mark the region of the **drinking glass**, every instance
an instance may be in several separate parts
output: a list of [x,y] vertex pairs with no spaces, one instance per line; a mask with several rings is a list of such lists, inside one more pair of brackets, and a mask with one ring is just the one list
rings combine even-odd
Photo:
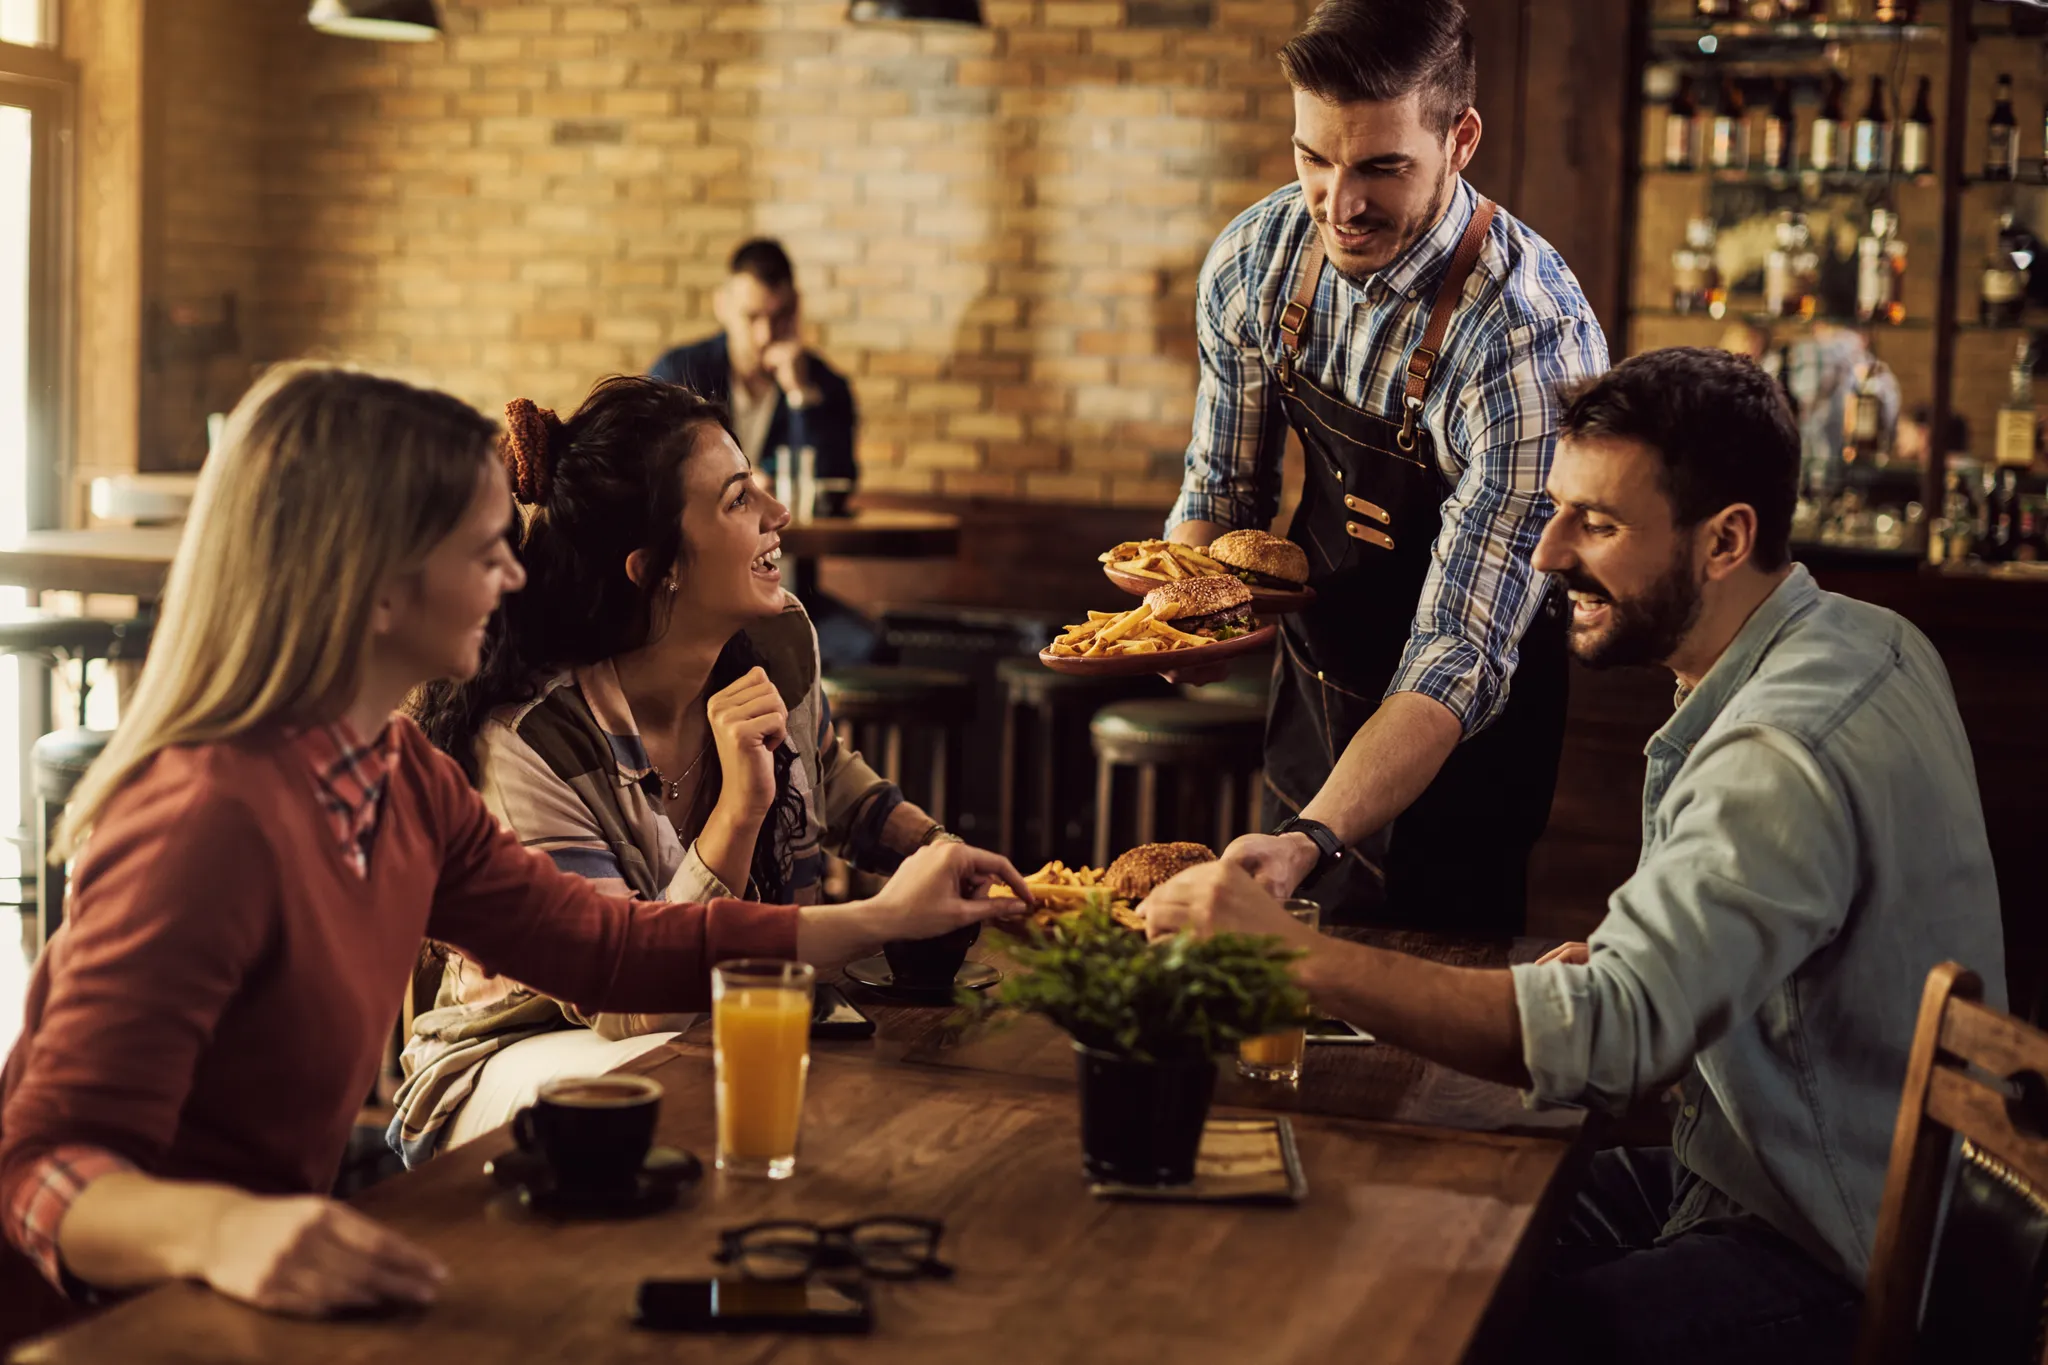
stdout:
[[809,964],[779,960],[743,959],[723,963],[713,969],[713,1014],[717,1123],[717,1168],[738,1175],[782,1179],[793,1172],[809,1058],[809,1040],[816,972]]
[[[1298,1026],[1244,1041],[1240,1044],[1238,1070],[1240,1075],[1255,1080],[1294,1083],[1300,1080],[1306,1049],[1306,1029]],[[1312,900],[1290,898],[1283,906],[1293,918],[1314,930],[1319,928],[1321,906]]]

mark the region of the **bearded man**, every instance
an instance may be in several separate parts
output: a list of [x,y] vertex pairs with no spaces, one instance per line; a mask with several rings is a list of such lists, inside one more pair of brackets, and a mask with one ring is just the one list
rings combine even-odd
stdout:
[[1600,1150],[1519,1347],[1521,1361],[1807,1363],[1849,1360],[1922,985],[1931,968],[1953,958],[1982,973],[1989,1001],[2003,1007],[2004,959],[1998,898],[1969,746],[1943,665],[1924,635],[1891,611],[1824,591],[1788,555],[1801,441],[1779,386],[1750,361],[1717,350],[1669,349],[1631,359],[1568,398],[1548,490],[1557,507],[1533,558],[1570,590],[1569,649],[1588,666],[1659,664],[1677,678],[1676,712],[1648,744],[1641,859],[1589,941],[1508,970],[1459,969],[1313,934],[1241,870],[1220,863],[1180,874],[1145,901],[1149,932],[1273,932],[1306,951],[1297,971],[1320,1009],[1447,1065],[1525,1088],[1533,1100],[1618,1111],[1678,1081],[1682,1095],[1669,1147]]
[[1462,179],[1481,139],[1472,35],[1460,0],[1326,0],[1280,54],[1293,89],[1295,181],[1244,212],[1217,239],[1201,272],[1197,303],[1201,375],[1182,492],[1167,522],[1171,539],[1199,546],[1232,529],[1266,529],[1277,515],[1287,429],[1304,447],[1303,496],[1286,534],[1305,550],[1316,601],[1285,619],[1265,742],[1265,828],[1225,852],[1282,897],[1306,881],[1334,919],[1509,933],[1521,928],[1528,855],[1550,811],[1564,720],[1563,601],[1528,561],[1550,511],[1542,493],[1554,445],[1560,386],[1607,368],[1606,339],[1576,279],[1553,247]]

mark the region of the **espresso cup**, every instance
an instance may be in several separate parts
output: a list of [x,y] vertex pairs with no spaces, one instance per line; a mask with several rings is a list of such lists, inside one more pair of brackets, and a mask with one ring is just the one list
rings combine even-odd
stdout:
[[950,988],[981,928],[980,923],[973,923],[939,936],[924,939],[891,941],[883,945],[894,985],[912,989],[935,990]]
[[662,1091],[659,1083],[642,1075],[620,1074],[592,1077],[560,1078],[541,1084],[534,1104],[516,1112],[511,1125],[518,1147],[543,1158],[560,1190],[613,1191],[632,1187],[652,1145]]

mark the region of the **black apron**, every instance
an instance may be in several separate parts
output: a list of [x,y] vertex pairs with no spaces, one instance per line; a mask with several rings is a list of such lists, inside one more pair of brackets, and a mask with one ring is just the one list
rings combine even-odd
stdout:
[[[1321,788],[1347,744],[1378,706],[1408,643],[1450,487],[1440,471],[1420,411],[1445,333],[1485,239],[1495,206],[1481,198],[1437,294],[1422,341],[1408,361],[1403,415],[1396,421],[1349,405],[1297,371],[1298,357],[1325,260],[1320,237],[1312,232],[1294,292],[1281,317],[1283,344],[1275,389],[1306,454],[1303,494],[1288,534],[1307,553],[1316,600],[1307,610],[1283,617],[1266,733],[1266,828],[1301,809]],[[1305,887],[1333,922],[1389,924],[1445,932],[1516,934],[1523,929],[1528,855],[1547,822],[1562,740],[1567,684],[1563,596],[1552,591],[1526,633],[1506,706],[1490,725],[1458,745],[1422,797],[1319,882]]]

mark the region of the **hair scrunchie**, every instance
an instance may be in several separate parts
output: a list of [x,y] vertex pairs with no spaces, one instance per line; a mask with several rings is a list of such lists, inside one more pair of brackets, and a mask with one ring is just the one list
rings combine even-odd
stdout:
[[551,498],[557,445],[564,428],[557,415],[525,398],[518,398],[508,404],[505,411],[505,430],[500,444],[501,456],[512,481],[517,502],[523,506],[543,507]]

